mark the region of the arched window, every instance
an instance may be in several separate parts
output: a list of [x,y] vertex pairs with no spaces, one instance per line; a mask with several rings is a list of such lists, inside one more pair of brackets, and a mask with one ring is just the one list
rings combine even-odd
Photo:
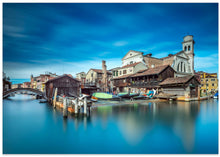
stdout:
[[186,69],[185,64],[186,63],[180,62],[177,67],[177,71],[182,72],[186,72]]
[[177,71],[180,71],[180,62],[177,67]]
[[184,51],[187,51],[187,46],[185,46],[184,49]]
[[189,47],[188,45],[188,51],[192,50],[191,49],[190,45]]
[[183,70],[183,63],[182,61],[180,67],[181,65],[181,73]]

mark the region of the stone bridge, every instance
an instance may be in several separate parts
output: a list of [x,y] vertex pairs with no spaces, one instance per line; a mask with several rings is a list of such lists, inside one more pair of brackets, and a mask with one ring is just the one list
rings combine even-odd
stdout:
[[36,94],[41,96],[46,99],[46,98],[45,94],[37,89],[27,88],[13,88],[15,89],[11,89],[7,91],[3,92],[3,98],[5,98],[9,96],[11,95],[9,94],[19,91],[27,91],[32,92]]

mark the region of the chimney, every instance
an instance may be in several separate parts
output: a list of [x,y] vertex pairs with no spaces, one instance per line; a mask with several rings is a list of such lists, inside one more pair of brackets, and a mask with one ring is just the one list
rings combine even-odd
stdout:
[[152,55],[152,53],[148,53],[150,54],[146,54],[146,57],[151,57]]
[[173,54],[168,54],[169,57],[173,56]]

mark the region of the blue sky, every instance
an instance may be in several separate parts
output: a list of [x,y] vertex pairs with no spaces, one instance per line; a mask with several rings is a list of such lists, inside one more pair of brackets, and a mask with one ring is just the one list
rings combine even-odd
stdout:
[[182,50],[182,45],[183,37],[187,35],[193,35],[195,42],[195,70],[201,70],[209,72],[218,72],[218,3],[194,3],[179,3],[175,4],[169,3],[161,4],[163,3],[142,3],[130,4],[122,3],[98,4],[62,3],[56,4],[50,3],[46,4],[36,3],[16,3],[3,3],[3,70],[10,78],[29,78],[31,74],[38,75],[47,71],[54,72],[58,74],[68,73],[73,75],[82,71],[86,72],[91,68],[97,68],[101,69],[102,59],[106,60],[107,68],[110,69],[121,65],[121,58],[130,50],[135,50],[153,54],[153,57],[164,57],[171,53],[176,53]]

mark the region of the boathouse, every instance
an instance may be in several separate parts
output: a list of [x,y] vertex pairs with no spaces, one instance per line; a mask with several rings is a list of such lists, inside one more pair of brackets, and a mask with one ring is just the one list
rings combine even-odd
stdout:
[[189,76],[173,78],[168,78],[164,80],[164,81],[159,84],[161,88],[163,94],[168,95],[173,95],[178,97],[178,98],[183,100],[192,98],[196,98],[200,97],[200,83],[197,78],[193,75]]
[[155,68],[150,68],[145,70],[141,70],[136,73],[131,75],[127,75],[116,78],[113,78],[114,82],[114,86],[116,86],[120,92],[124,91],[128,91],[130,87],[130,91],[132,92],[136,92],[141,91],[146,93],[148,91],[146,90],[151,90],[152,88],[157,89],[161,86],[158,85],[167,78],[174,77],[175,72],[171,66],[169,65],[162,65],[164,66],[153,67]]
[[70,75],[64,74],[64,75],[56,77],[56,78],[48,80],[46,83],[46,95],[49,100],[54,96],[54,93],[56,88],[58,89],[57,94],[58,95],[63,95],[72,97],[79,96],[80,92],[80,86],[81,82],[78,79],[74,78]]

